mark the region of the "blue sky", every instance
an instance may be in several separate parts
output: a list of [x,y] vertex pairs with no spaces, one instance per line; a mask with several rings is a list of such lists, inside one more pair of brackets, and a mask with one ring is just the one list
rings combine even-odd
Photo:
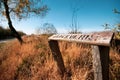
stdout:
[[[28,20],[17,21],[13,19],[13,23],[16,29],[19,30],[20,30],[28,34],[36,33],[35,32],[35,30],[36,28],[41,26],[41,24],[48,23],[52,23],[56,28],[59,33],[65,33],[69,31],[69,27],[72,21],[72,6],[79,8],[79,10],[77,14],[77,19],[79,26],[80,31],[84,32],[99,31],[104,30],[104,29],[101,25],[105,24],[106,23],[110,23],[108,24],[114,25],[120,22],[120,14],[115,14],[113,13],[113,9],[115,8],[119,10],[120,10],[120,0],[43,0],[45,5],[46,3],[50,9],[46,16],[43,18],[33,17],[26,19]],[[6,23],[2,23],[1,21],[0,25],[1,24],[4,26],[8,24]]]

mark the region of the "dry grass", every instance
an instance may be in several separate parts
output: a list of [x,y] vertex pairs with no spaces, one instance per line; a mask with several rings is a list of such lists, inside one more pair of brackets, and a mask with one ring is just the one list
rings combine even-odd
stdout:
[[[11,42],[5,43],[1,43],[0,46],[0,80],[62,80],[58,72],[56,64],[53,59],[48,44],[47,36],[36,36],[32,35],[34,36],[24,37],[23,38],[25,42],[23,45],[20,45],[17,40],[15,40]],[[93,75],[92,64],[92,60],[91,49],[90,45],[80,44],[73,43],[67,42],[59,42],[60,50],[62,54],[67,71],[71,77],[72,80],[93,80],[94,76]],[[120,78],[120,54],[118,53],[116,53],[112,50],[111,49],[110,56],[110,79],[113,80],[119,80]]]
[[60,49],[63,56],[64,61],[67,71],[71,73],[72,76],[71,77],[72,80],[84,80],[88,77],[86,76],[91,76],[89,77],[90,79],[88,80],[93,80],[93,73],[92,75],[90,74],[92,70],[92,58],[90,45],[86,45],[82,44],[72,43],[61,42],[59,43],[60,45]]

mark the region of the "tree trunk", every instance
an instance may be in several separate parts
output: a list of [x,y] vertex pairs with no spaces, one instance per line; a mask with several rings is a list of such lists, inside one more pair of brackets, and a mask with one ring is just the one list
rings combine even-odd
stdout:
[[23,43],[23,41],[21,37],[15,29],[12,24],[11,17],[10,19],[10,14],[8,4],[7,5],[8,0],[3,0],[3,2],[5,9],[6,19],[7,17],[9,27],[13,35],[14,36],[18,39],[21,44]]

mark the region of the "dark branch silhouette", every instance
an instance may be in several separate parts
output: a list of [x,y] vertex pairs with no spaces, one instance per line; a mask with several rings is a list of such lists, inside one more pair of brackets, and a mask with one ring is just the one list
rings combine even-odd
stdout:
[[13,35],[14,36],[19,40],[22,45],[23,41],[21,37],[15,29],[12,24],[12,22],[10,16],[9,8],[7,2],[8,4],[8,0],[4,0],[3,2],[4,4],[6,17],[8,21],[9,28],[10,28]]
[[37,16],[35,15],[43,16],[47,13],[48,9],[48,8],[47,6],[42,4],[41,1],[42,0],[0,0],[0,12],[1,12],[0,14],[4,16],[6,16],[6,18],[8,22],[9,27],[13,35],[13,36],[17,38],[22,45],[23,41],[19,33],[17,32],[12,23],[11,16],[12,18],[12,15],[16,16],[17,18],[21,20],[21,19],[30,17],[31,16]]

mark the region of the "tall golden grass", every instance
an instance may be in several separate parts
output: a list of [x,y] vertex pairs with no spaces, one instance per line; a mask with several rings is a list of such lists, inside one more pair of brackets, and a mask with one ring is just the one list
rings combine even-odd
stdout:
[[[0,44],[0,80],[62,80],[60,75],[59,75],[56,63],[53,58],[51,54],[51,50],[49,49],[48,42],[48,36],[36,36],[32,35],[27,37],[28,36],[23,37],[23,40],[26,42],[22,45],[21,46],[17,40],[16,40],[9,42]],[[90,45],[82,44],[67,42],[59,42],[60,51],[61,51],[64,61],[67,72],[68,72],[71,79],[72,80],[92,80],[94,79],[92,65],[92,60],[91,49]],[[110,80],[119,80],[120,78],[120,53],[117,53],[111,49],[110,54]]]

